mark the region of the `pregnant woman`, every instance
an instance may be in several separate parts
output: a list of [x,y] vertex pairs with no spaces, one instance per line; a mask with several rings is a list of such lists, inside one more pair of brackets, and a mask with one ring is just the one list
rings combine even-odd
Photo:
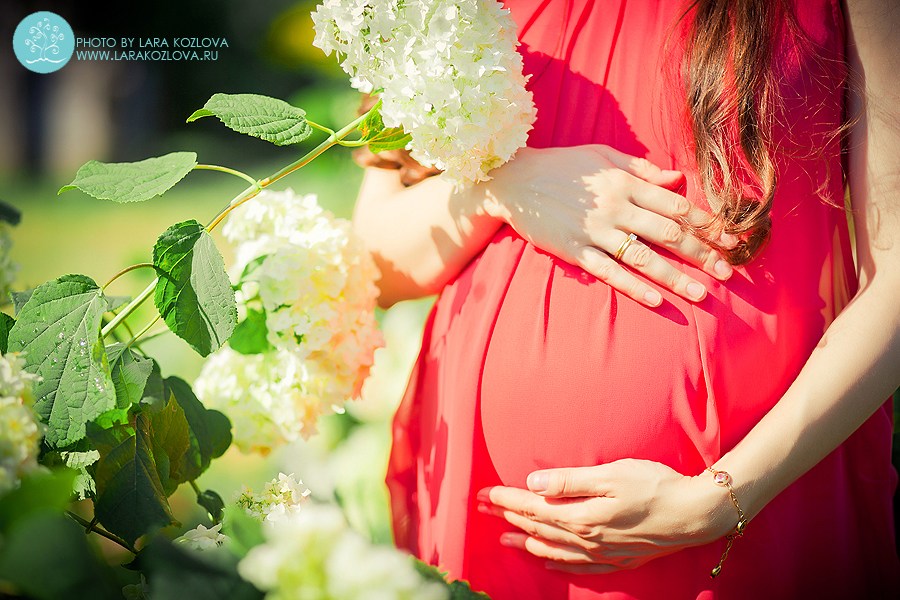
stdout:
[[[498,599],[698,599],[897,598],[900,568],[894,548],[891,501],[897,478],[889,462],[892,425],[889,395],[900,383],[900,117],[898,7],[888,0],[806,1],[509,0],[538,114],[528,145],[487,181],[462,194],[435,177],[405,187],[420,172],[399,162],[368,169],[354,221],[382,268],[382,302],[441,292],[426,326],[422,349],[395,423],[390,475],[396,543]],[[852,200],[857,269],[844,207],[845,182]]]

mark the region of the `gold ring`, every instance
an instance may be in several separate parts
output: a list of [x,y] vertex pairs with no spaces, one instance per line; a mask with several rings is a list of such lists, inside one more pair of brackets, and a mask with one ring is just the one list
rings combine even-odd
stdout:
[[630,233],[626,239],[622,243],[614,255],[614,260],[619,261],[624,253],[627,249],[633,242],[637,240],[637,237],[634,233]]

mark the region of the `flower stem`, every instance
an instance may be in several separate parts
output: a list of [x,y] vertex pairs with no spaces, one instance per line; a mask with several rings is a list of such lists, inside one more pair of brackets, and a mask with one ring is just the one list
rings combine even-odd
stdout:
[[257,182],[247,174],[230,168],[214,165],[197,164],[193,169],[213,170],[228,173],[236,176],[248,181],[251,185],[256,186]]
[[307,164],[331,147],[340,143],[342,139],[355,130],[369,113],[365,113],[338,131],[333,133],[324,141],[311,151],[298,160],[282,169],[271,176],[256,182],[257,188],[249,188],[236,198],[206,227],[207,231],[212,231],[232,210],[258,194],[264,188],[285,176]]
[[105,337],[138,308],[154,291],[157,283],[160,279],[156,278],[145,290],[130,303],[111,321],[101,331],[101,338]]
[[261,187],[265,187],[277,180],[305,165],[329,148],[337,143],[356,129],[361,122],[369,115],[368,111],[338,131],[328,137],[325,141],[299,160],[286,167],[275,174],[259,182]]
[[318,124],[314,122],[307,119],[306,122],[312,127],[319,130],[324,132],[330,135],[335,135],[335,132],[329,128]]
[[126,344],[126,348],[130,347],[155,324],[162,317],[158,313],[157,316],[146,326],[139,332],[132,337],[130,341]]
[[155,266],[151,263],[141,263],[132,265],[124,269],[113,275],[111,279],[104,284],[101,289],[105,290],[108,286],[120,277],[125,274],[131,271],[141,268],[152,268]]
[[127,550],[136,555],[137,553],[136,549],[130,544],[118,536],[107,531],[86,520],[72,512],[67,510],[64,514],[84,527],[85,527],[86,533],[94,532],[118,544]]

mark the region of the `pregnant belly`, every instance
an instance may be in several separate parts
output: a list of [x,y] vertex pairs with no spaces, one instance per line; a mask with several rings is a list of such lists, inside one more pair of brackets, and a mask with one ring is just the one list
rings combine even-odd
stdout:
[[713,409],[708,401],[696,328],[691,307],[670,295],[660,309],[651,310],[613,291],[609,286],[528,246],[517,266],[490,337],[481,380],[480,413],[485,442],[492,464],[504,485],[523,486],[528,473],[539,468],[592,465],[627,457],[657,460],[684,472],[703,467],[699,447],[707,446],[717,434]]

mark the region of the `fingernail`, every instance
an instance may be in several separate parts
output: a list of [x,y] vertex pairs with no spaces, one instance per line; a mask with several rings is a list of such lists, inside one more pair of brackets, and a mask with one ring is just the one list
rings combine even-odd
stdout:
[[549,474],[545,472],[534,472],[529,475],[527,483],[530,490],[535,493],[544,492],[548,489],[549,481]]
[[492,514],[490,509],[488,505],[483,502],[479,502],[477,506],[477,510],[480,512],[484,514],[488,514],[488,515]]
[[484,488],[477,493],[476,498],[478,501],[488,503],[490,502],[489,491]]
[[733,273],[733,268],[726,260],[720,260],[715,263],[714,269],[717,275],[724,280],[729,278]]
[[505,534],[504,534],[500,536],[500,540],[501,545],[508,547],[514,547],[514,544],[512,540]]
[[660,304],[662,300],[658,292],[651,290],[644,293],[644,299],[649,305],[656,306]]
[[690,282],[686,287],[687,294],[694,300],[699,300],[703,297],[705,292],[705,288],[700,284],[696,282]]
[[730,248],[735,246],[739,240],[739,238],[731,234],[723,232],[719,238],[719,242],[725,246]]

